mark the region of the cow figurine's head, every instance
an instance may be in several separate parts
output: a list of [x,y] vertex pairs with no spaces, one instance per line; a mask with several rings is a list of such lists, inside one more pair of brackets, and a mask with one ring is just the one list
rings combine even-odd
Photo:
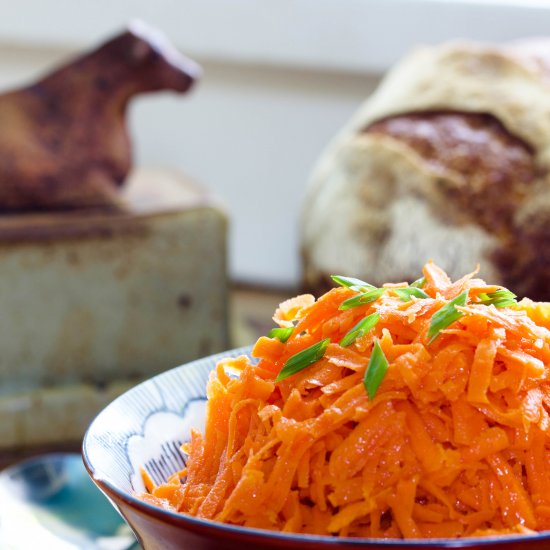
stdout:
[[84,54],[31,85],[0,95],[0,211],[25,211],[85,208],[123,208],[117,188],[122,185],[131,167],[132,151],[125,118],[126,108],[130,99],[137,94],[163,90],[185,93],[201,73],[200,67],[175,49],[162,34],[141,22],[131,22],[127,30],[92,51]]

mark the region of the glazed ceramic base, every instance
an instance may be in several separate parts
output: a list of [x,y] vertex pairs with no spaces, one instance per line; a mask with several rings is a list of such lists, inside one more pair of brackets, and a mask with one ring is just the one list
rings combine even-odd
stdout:
[[83,435],[91,420],[102,408],[137,382],[119,381],[112,383],[101,389],[87,384],[74,384],[61,387],[39,389],[0,397],[0,453],[9,449],[35,449],[42,446],[54,447],[72,442],[78,450]]
[[204,190],[180,176],[165,172],[141,171],[132,177],[122,195],[128,208],[121,212],[79,212],[0,216],[0,398],[0,449],[81,438],[86,427],[98,411],[131,381],[135,382],[194,358],[223,349],[227,346],[226,220],[219,206]]

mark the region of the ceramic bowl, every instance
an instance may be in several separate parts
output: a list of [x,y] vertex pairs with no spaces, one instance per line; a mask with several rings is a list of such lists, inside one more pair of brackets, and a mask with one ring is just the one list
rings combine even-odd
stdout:
[[86,433],[83,444],[83,457],[86,468],[96,484],[127,521],[145,550],[259,550],[263,549],[312,550],[360,549],[410,550],[446,548],[517,550],[550,550],[550,532],[529,536],[510,536],[445,540],[381,540],[284,534],[265,530],[238,527],[200,519],[160,509],[137,499],[133,493],[145,490],[138,470],[143,466],[150,472],[155,482],[159,483],[184,466],[184,457],[179,448],[188,437],[191,427],[203,427],[206,400],[205,389],[209,375],[220,358],[248,353],[250,349],[238,349],[192,362],[161,374],[131,389],[108,406],[97,416]]

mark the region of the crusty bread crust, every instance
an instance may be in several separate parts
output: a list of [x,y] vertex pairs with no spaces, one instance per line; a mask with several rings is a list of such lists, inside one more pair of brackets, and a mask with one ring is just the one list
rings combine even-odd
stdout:
[[[543,242],[541,234],[550,223],[550,57],[550,40],[530,40],[499,47],[458,42],[435,47],[419,47],[397,65],[328,147],[314,171],[305,202],[302,231],[305,285],[318,288],[329,273],[342,272],[363,277],[375,284],[387,280],[411,280],[417,276],[424,262],[430,258],[443,265],[447,271],[456,276],[481,264],[483,277],[515,287],[518,292],[531,293],[534,298],[550,299],[550,290],[544,295],[540,282],[530,274],[530,284],[521,285],[521,274],[530,270],[534,255],[529,249],[529,242]],[[491,223],[467,204],[473,200],[486,200],[488,209],[497,208],[490,195],[476,194],[463,187],[475,180],[470,170],[460,174],[452,162],[435,164],[414,142],[387,132],[369,132],[379,121],[405,114],[439,111],[457,113],[479,113],[502,126],[502,141],[522,145],[532,160],[526,161],[512,209],[505,224]],[[514,185],[503,185],[502,193],[515,189]],[[541,229],[533,236],[533,222]],[[449,193],[462,187],[463,192]]]

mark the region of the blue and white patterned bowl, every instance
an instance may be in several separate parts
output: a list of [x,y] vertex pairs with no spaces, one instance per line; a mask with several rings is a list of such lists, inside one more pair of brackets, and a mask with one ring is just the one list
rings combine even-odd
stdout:
[[135,387],[118,398],[99,414],[88,429],[83,442],[83,455],[84,463],[92,479],[126,520],[145,550],[260,550],[265,548],[296,550],[327,550],[359,548],[394,550],[405,549],[465,548],[511,550],[550,550],[550,532],[534,536],[520,536],[443,540],[380,540],[289,534],[232,526],[175,513],[155,507],[136,498],[133,493],[145,491],[140,474],[140,467],[145,467],[156,483],[162,482],[186,464],[179,446],[188,439],[192,427],[200,429],[204,426],[206,398],[206,386],[210,373],[221,358],[249,354],[250,348],[241,348],[192,362],[161,374]]

